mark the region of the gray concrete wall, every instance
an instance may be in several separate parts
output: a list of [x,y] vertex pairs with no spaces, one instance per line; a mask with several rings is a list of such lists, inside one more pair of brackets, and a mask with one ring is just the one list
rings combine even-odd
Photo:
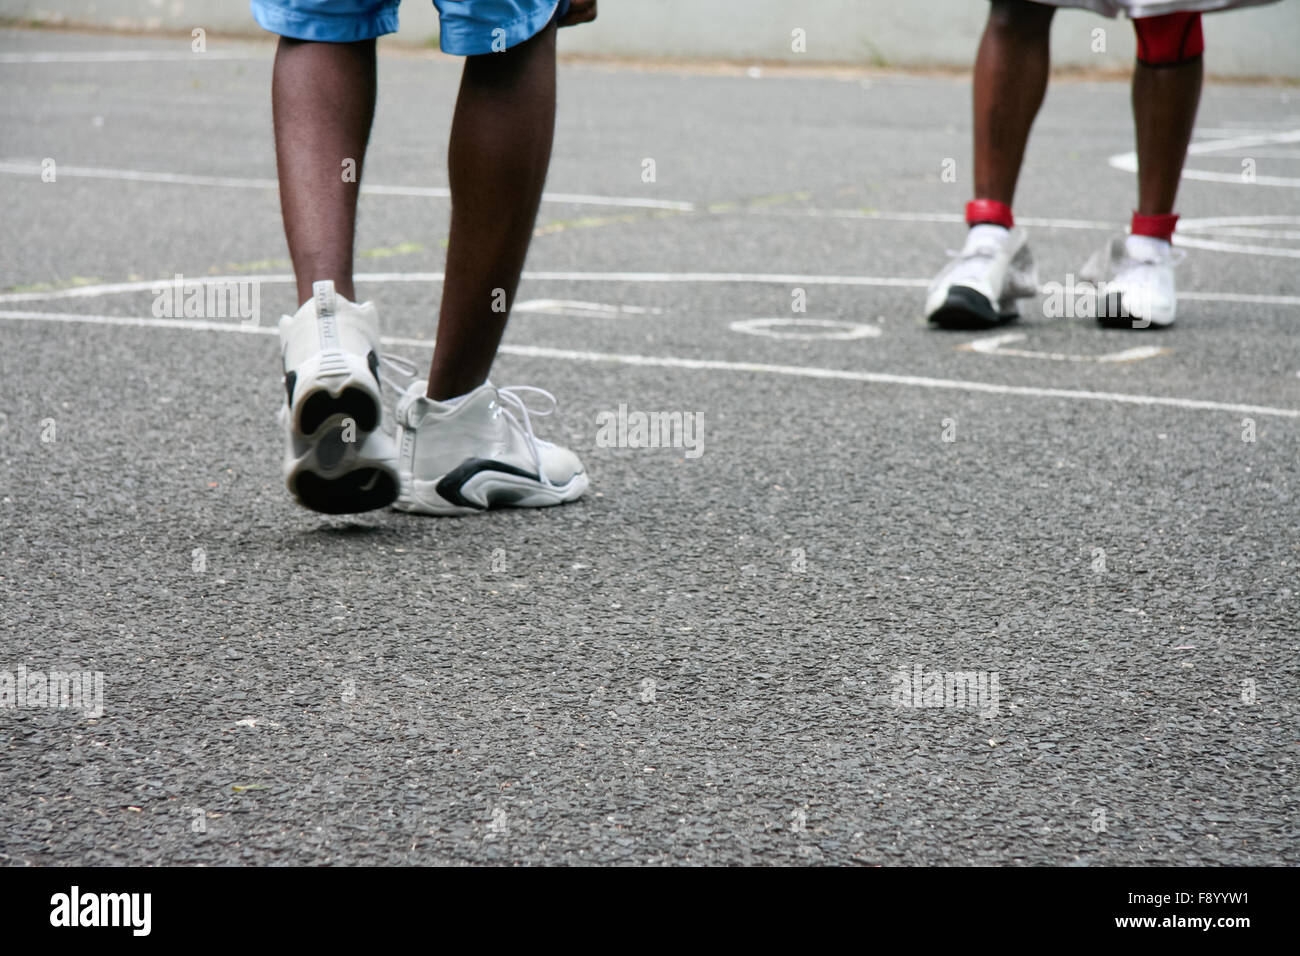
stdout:
[[[985,0],[601,0],[598,22],[565,33],[562,48],[571,52],[657,58],[692,58],[915,66],[968,66],[986,10]],[[0,0],[0,17],[25,21],[135,28],[188,30],[199,25],[216,34],[256,32],[244,0]],[[1206,21],[1208,68],[1219,75],[1300,78],[1300,0],[1283,0],[1270,6],[1211,15]],[[1057,65],[1122,68],[1131,62],[1134,49],[1130,25],[1080,11],[1066,11],[1058,18],[1053,51]],[[437,34],[437,19],[429,0],[407,0],[402,7],[403,29],[397,41],[421,45]],[[794,30],[805,30],[806,52],[792,50]],[[1104,30],[1105,52],[1094,51],[1096,29]]]

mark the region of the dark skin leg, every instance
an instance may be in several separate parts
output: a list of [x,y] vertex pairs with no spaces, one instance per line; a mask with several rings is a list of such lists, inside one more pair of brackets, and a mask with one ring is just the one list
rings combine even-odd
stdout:
[[555,118],[555,29],[552,25],[535,37],[505,52],[467,57],[453,120],[449,152],[449,177],[452,200],[451,227],[442,302],[427,395],[440,401],[465,394],[486,381],[512,306],[532,233],[550,158]]
[[1172,214],[1199,103],[1203,76],[1203,62],[1199,59],[1175,66],[1153,67],[1137,64],[1132,85],[1132,100],[1136,131],[1138,161],[1139,213],[1145,215]]
[[[374,112],[376,84],[375,42],[371,41],[338,44],[299,41],[281,38],[277,50],[272,81],[272,100],[282,215],[296,278],[299,303],[309,301],[314,280],[333,279],[338,294],[355,301],[352,270],[356,207],[362,165]],[[355,176],[351,182],[344,181],[344,160],[355,160]]]
[[977,55],[974,82],[974,197],[1012,204],[1030,129],[1044,99],[1050,73],[1050,30],[1055,8],[1025,0],[994,0]]

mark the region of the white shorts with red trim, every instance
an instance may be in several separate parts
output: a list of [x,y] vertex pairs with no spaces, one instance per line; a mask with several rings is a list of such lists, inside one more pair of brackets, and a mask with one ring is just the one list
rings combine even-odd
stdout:
[[1277,2],[1277,0],[1034,0],[1037,2],[1059,7],[1085,8],[1112,18],[1122,13],[1133,19],[1145,18],[1180,12],[1210,12]]

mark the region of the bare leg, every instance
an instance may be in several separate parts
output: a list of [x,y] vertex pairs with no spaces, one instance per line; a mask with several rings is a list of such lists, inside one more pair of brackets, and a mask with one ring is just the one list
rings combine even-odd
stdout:
[[1136,128],[1138,163],[1139,215],[1159,215],[1172,213],[1199,103],[1203,74],[1203,62],[1200,58],[1173,66],[1152,67],[1138,63],[1133,76],[1132,99]]
[[976,60],[974,87],[974,197],[1012,204],[1029,132],[1045,96],[1050,70],[1050,29],[1055,8],[1025,0],[994,0]]
[[[348,43],[317,43],[280,38],[271,87],[282,215],[296,278],[299,304],[310,299],[313,281],[333,279],[337,293],[355,301],[352,272],[356,209],[362,164],[373,116],[376,86],[375,41]],[[345,160],[354,160],[356,174],[345,181]]]
[[555,29],[552,25],[537,36],[505,52],[467,57],[453,121],[449,152],[449,178],[452,197],[451,230],[435,352],[431,363],[427,396],[443,401],[472,391],[487,379],[512,306],[530,240],[550,159],[555,117]]

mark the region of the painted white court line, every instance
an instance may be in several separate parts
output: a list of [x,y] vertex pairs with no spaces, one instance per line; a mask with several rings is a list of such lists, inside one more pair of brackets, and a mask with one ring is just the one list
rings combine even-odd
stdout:
[[[751,215],[868,220],[893,222],[966,224],[964,216],[956,213],[897,212],[857,209],[783,208],[764,207],[730,210],[730,212],[740,211]],[[1123,223],[1106,221],[1048,218],[1022,217],[1016,216],[1016,222],[1021,225],[1039,228],[1055,228],[1115,232],[1123,228]]]
[[1232,242],[1223,242],[1224,238],[1287,239],[1300,238],[1300,232],[1258,227],[1289,226],[1300,226],[1300,216],[1288,215],[1214,217],[1180,220],[1176,244],[1204,249],[1280,257],[1300,258],[1300,249],[1281,246],[1262,246]]
[[1188,150],[1189,155],[1202,155],[1257,146],[1293,143],[1300,143],[1300,130],[1293,129],[1277,131],[1246,132],[1242,135],[1219,138],[1208,141],[1200,141],[1192,143]]
[[[926,278],[814,275],[790,273],[620,272],[525,271],[522,278],[533,281],[640,283],[764,284],[790,286],[831,286],[922,289],[927,288],[931,280]],[[0,303],[52,301],[147,291],[172,282],[172,278],[89,285],[59,290],[10,293],[0,294]],[[1300,295],[1282,295],[1195,291],[1179,291],[1179,297],[1186,300],[1281,306],[1300,306]],[[442,282],[443,272],[411,272],[407,273],[372,273],[355,275],[356,282],[391,283]],[[287,284],[295,281],[291,274],[186,277],[186,281],[219,284],[250,282],[269,284]]]
[[[135,170],[85,167],[59,163],[56,168],[56,174],[61,177],[90,178],[161,183],[179,185],[214,186],[238,188],[273,189],[278,187],[276,180],[207,176]],[[28,161],[5,160],[0,162],[0,173],[19,175],[41,176],[42,166]]]
[[[142,170],[60,165],[56,174],[65,177],[160,183],[173,185],[267,190],[279,188],[276,180],[267,178],[227,177]],[[964,216],[952,213],[895,212],[852,209],[781,209],[767,206],[739,210],[748,215],[815,218],[832,218],[900,222],[964,223]],[[688,201],[546,192],[541,197],[546,203],[689,212],[696,212],[699,206]],[[1191,248],[1257,255],[1300,257],[1300,250],[1228,243],[1185,235],[1190,221],[1185,221],[1180,232],[1180,243]],[[1094,220],[1024,217],[1018,221],[1027,227],[1115,232],[1123,228],[1122,223]],[[400,186],[362,183],[361,194],[419,198],[450,199],[450,190],[444,187]],[[39,177],[43,171],[42,164],[26,160],[0,160],[0,174]],[[1228,175],[1224,181],[1239,182],[1239,177]],[[1136,170],[1136,157],[1133,153],[1133,169]]]
[[1274,257],[1293,258],[1300,258],[1300,249],[1264,246],[1225,242],[1191,236],[1179,235],[1175,241],[1177,245],[1185,247],[1216,251]]
[[731,330],[741,333],[781,340],[811,341],[816,340],[850,340],[881,337],[882,329],[876,325],[824,319],[779,317],[775,318],[757,318],[733,321],[728,325]]
[[[522,279],[537,281],[636,283],[677,283],[811,285],[911,288],[926,288],[931,280],[883,277],[847,276],[824,276],[789,274],[614,272],[525,271]],[[171,278],[80,286],[63,290],[0,294],[0,303],[48,301],[147,291],[172,282]],[[356,274],[355,282],[410,283],[440,282],[445,278],[442,272]],[[218,284],[237,282],[257,282],[265,284],[289,284],[295,281],[291,274],[186,277],[185,281]],[[1295,304],[1300,305],[1300,297],[1295,297]]]
[[1214,235],[1221,238],[1274,239],[1300,240],[1300,231],[1263,229],[1247,226],[1223,227],[1214,229]]
[[240,323],[234,320],[218,321],[198,319],[97,315],[82,313],[58,313],[14,310],[0,312],[0,319],[18,321],[41,321],[75,324],[79,323],[112,326],[267,335],[279,334],[276,327]]
[[1243,304],[1286,305],[1300,305],[1300,296],[1238,293],[1218,293],[1178,290],[1177,295],[1178,299],[1186,301],[1208,301]]
[[990,355],[1030,358],[1053,361],[1089,363],[1129,363],[1144,360],[1168,353],[1170,349],[1154,346],[1141,346],[1101,355],[1083,355],[1022,349],[1005,348],[1011,343],[1026,340],[1028,336],[1023,333],[1004,333],[975,340],[956,347],[960,350]]
[[[594,352],[534,346],[502,346],[502,353],[523,357],[647,367],[753,373],[826,380],[836,380],[974,393],[1178,408],[1186,410],[1211,411],[1294,419],[1300,420],[1300,410],[1274,407],[1162,396],[1006,385],[963,380],[939,379],[930,377],[758,363]],[[432,347],[427,339],[385,339],[390,344],[417,347]]]
[[[598,364],[746,373],[888,385],[979,394],[1028,397],[1233,413],[1300,420],[1300,409],[1162,396],[1023,386],[920,376],[734,361],[585,351],[536,346],[502,345],[501,354]],[[276,335],[276,328],[197,320],[147,317],[13,311],[0,311],[0,320],[37,321],[248,334]],[[433,340],[398,337],[383,337],[384,344],[432,349]]]
[[1197,229],[1215,229],[1238,226],[1245,224],[1261,226],[1284,225],[1300,225],[1300,215],[1265,215],[1261,216],[1233,216],[1180,219],[1179,229],[1184,229],[1190,226]]
[[[936,213],[882,212],[846,209],[760,209],[746,210],[753,215],[865,220],[920,223],[924,222],[964,224],[964,217],[958,214]],[[1242,254],[1299,258],[1300,250],[1226,242],[1186,234],[1200,221],[1188,220],[1180,223],[1177,244],[1185,247]],[[1107,232],[1119,232],[1125,228],[1122,223],[1114,222],[1025,217],[1018,217],[1017,222],[1024,226],[1038,228],[1085,230]],[[1291,233],[1263,234],[1248,231],[1246,238],[1294,238]],[[1240,217],[1244,224],[1271,217]],[[1238,229],[1215,234],[1230,237],[1246,230]]]
[[244,60],[265,59],[265,55],[227,51],[214,51],[199,53],[188,51],[160,51],[64,51],[9,53],[0,54],[0,64],[30,64],[108,62],[167,62],[187,60],[198,62],[205,60]]
[[523,313],[549,315],[562,315],[568,317],[619,318],[634,316],[661,315],[665,311],[660,308],[589,302],[579,300],[533,299],[515,303],[512,309],[512,313]]
[[[746,210],[750,215],[845,219],[921,223],[926,222],[964,224],[964,217],[958,214],[940,213],[883,212],[846,209],[758,209]],[[1233,253],[1279,257],[1300,257],[1300,249],[1230,243],[1186,234],[1193,231],[1202,223],[1215,220],[1182,220],[1179,226],[1177,244],[1186,247]],[[1120,222],[1023,217],[1018,217],[1017,222],[1023,226],[1037,228],[1085,230],[1114,233],[1127,228]],[[1236,217],[1238,227],[1214,234],[1230,237],[1245,232],[1247,238],[1295,238],[1288,232],[1269,234],[1247,231],[1241,227],[1277,218],[1291,221],[1296,217]]]
[[[1188,150],[1188,156],[1205,155],[1223,151],[1247,148],[1257,145],[1273,145],[1300,142],[1300,129],[1278,132],[1260,133],[1193,143]],[[1231,173],[1190,168],[1184,168],[1183,179],[1240,185],[1259,185],[1296,188],[1300,187],[1300,177],[1288,177],[1257,174],[1249,179],[1245,178],[1240,171]],[[1136,150],[1111,156],[1107,162],[1112,168],[1131,173],[1137,173],[1138,163]]]
[[[277,180],[264,178],[228,177],[197,175],[144,170],[90,167],[58,164],[57,175],[61,177],[85,178],[158,183],[193,186],[256,189],[261,190],[278,188]],[[564,193],[544,192],[543,201],[556,204],[589,205],[625,208],[638,208],[687,212],[694,211],[695,205],[691,202],[634,197],[614,197]],[[450,198],[450,190],[444,187],[397,186],[362,183],[361,194],[444,199]],[[0,173],[40,177],[42,173],[42,164],[24,160],[0,160]]]

